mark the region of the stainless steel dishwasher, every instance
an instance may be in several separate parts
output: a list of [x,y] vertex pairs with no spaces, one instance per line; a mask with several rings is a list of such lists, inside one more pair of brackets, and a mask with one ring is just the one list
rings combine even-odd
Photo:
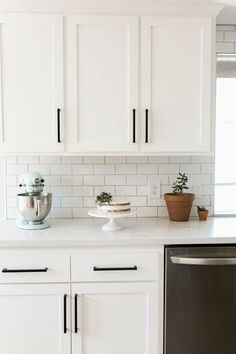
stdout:
[[164,328],[164,354],[236,354],[236,245],[215,245],[211,246],[170,246],[165,248],[165,305]]

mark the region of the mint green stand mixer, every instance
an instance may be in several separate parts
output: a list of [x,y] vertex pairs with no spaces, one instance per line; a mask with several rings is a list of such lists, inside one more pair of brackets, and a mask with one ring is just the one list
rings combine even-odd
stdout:
[[18,203],[18,208],[21,215],[17,220],[17,227],[22,229],[35,230],[44,229],[51,226],[50,220],[46,219],[51,209],[52,201],[52,194],[43,192],[44,183],[44,179],[38,172],[32,171],[28,171],[20,176],[20,182],[19,186],[24,188],[25,192],[17,195]]

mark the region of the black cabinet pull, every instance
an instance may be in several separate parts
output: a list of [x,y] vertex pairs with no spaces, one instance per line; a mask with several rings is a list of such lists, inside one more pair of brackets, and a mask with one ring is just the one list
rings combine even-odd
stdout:
[[57,108],[57,139],[58,143],[61,143],[60,128],[60,122],[61,124],[60,120],[60,117],[61,109],[59,108]]
[[75,323],[74,321],[75,329],[75,333],[78,333],[78,296],[79,295],[75,294],[75,309],[74,307],[75,311]]
[[133,109],[133,143],[136,143],[136,111],[137,110]]
[[64,294],[64,333],[67,333],[67,296],[68,295]]
[[132,271],[137,270],[137,266],[125,267],[98,267],[94,266],[93,269],[93,271]]
[[2,273],[28,273],[43,272],[47,272],[48,270],[48,268],[47,267],[40,269],[41,268],[29,269],[10,269],[4,268],[2,269]]
[[148,109],[145,109],[145,143],[148,143]]

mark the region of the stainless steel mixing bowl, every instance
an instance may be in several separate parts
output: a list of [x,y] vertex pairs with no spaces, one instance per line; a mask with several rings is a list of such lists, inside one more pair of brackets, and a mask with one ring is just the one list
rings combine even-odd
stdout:
[[21,214],[26,221],[31,223],[34,224],[40,224],[46,218],[49,213],[51,209],[52,201],[52,194],[50,193],[41,193],[37,195],[31,195],[28,193],[21,193],[23,194],[18,194],[18,207]]

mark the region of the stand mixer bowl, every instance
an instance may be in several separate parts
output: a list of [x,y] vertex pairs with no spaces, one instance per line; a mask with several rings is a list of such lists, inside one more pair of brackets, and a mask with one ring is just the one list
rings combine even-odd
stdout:
[[50,193],[37,193],[33,194],[29,193],[21,193],[23,194],[18,194],[18,206],[20,213],[27,222],[33,224],[33,225],[42,224],[44,219],[47,217],[51,209],[52,201],[52,194]]

